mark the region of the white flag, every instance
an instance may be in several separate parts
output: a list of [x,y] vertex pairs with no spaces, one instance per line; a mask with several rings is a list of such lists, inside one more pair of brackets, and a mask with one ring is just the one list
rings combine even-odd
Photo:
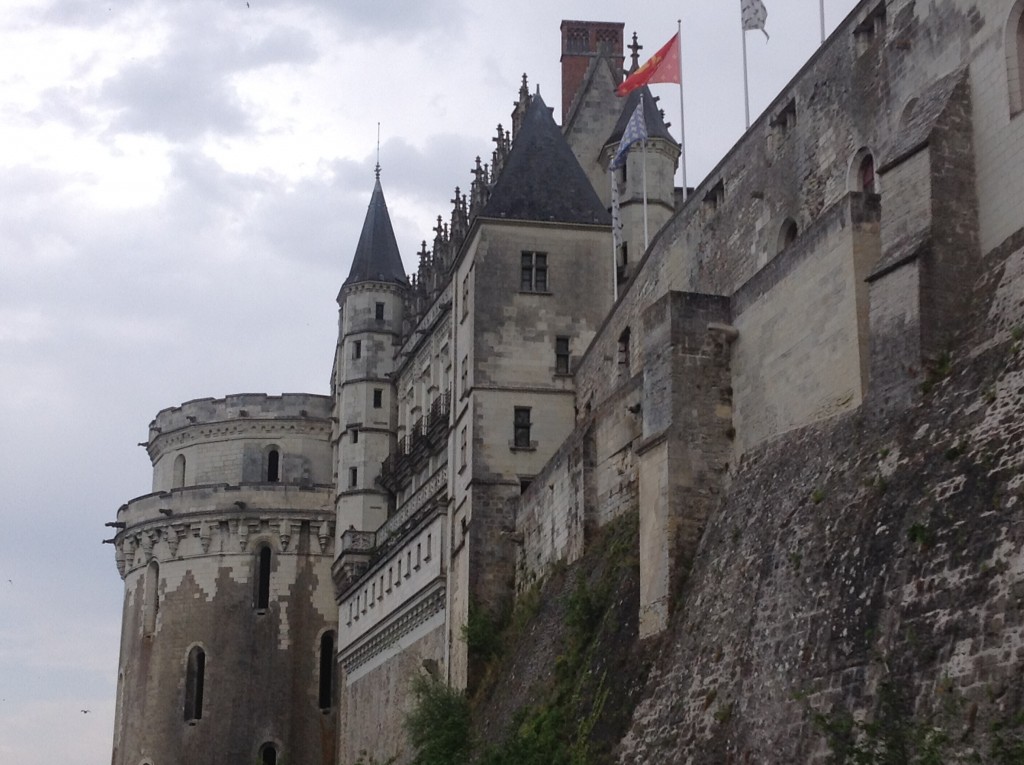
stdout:
[[744,31],[757,30],[763,31],[767,39],[768,36],[765,27],[767,16],[767,10],[762,0],[741,0],[741,6],[742,26]]

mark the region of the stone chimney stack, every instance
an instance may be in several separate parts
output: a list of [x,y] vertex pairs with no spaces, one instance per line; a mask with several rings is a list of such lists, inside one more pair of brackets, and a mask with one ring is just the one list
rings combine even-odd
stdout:
[[601,55],[607,56],[618,70],[622,69],[624,64],[623,43],[624,23],[563,20],[561,24],[562,48],[561,58],[562,72],[562,122],[564,123],[592,60]]

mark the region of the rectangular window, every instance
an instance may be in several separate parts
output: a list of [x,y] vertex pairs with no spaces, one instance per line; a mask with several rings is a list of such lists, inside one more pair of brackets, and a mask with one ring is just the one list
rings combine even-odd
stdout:
[[462,288],[462,318],[464,318],[468,315],[469,301],[469,277],[468,275],[463,279]]
[[461,429],[460,438],[460,469],[466,468],[467,462],[467,429],[465,426]]
[[462,361],[461,374],[461,391],[460,396],[465,397],[468,393],[468,356],[464,356]]
[[531,434],[531,420],[530,422],[531,409],[527,407],[514,407],[514,436],[513,443],[516,448],[530,448],[531,444],[530,436]]
[[351,443],[354,444],[358,443],[359,439],[359,433],[358,429],[351,429]]
[[555,346],[555,368],[556,374],[562,375],[566,375],[570,373],[570,338],[564,336],[556,337]]
[[520,292],[548,292],[548,274],[546,253],[523,252],[521,256],[521,277]]
[[382,408],[383,390],[378,388],[373,390],[373,408],[377,409]]
[[379,321],[384,320],[385,316],[384,317],[385,304],[382,302],[376,302],[375,307],[375,319]]
[[357,340],[353,342],[352,358],[357,359],[361,358],[361,341]]
[[432,534],[428,534],[426,544],[426,554],[424,560],[429,561],[431,557],[432,541]]
[[409,578],[411,576],[412,566],[412,555],[411,551],[407,551],[406,570],[406,578]]
[[421,544],[417,542],[416,549],[416,569],[418,570],[421,565]]
[[357,485],[357,467],[352,467],[349,471],[349,484],[350,488],[355,488]]

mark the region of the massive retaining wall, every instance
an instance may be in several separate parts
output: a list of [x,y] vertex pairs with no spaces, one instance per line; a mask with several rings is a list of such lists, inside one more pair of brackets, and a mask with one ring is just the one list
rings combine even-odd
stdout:
[[677,617],[620,754],[620,763],[832,762],[926,762],[1018,762],[1024,747],[1024,519],[1021,513],[1024,484],[1024,303],[1024,234],[1019,234],[988,257],[976,302],[974,332],[962,334],[950,367],[929,379],[921,402],[899,417],[872,417],[871,400],[859,413],[798,431],[746,456],[735,473],[729,495],[709,521],[690,579],[674,593]]

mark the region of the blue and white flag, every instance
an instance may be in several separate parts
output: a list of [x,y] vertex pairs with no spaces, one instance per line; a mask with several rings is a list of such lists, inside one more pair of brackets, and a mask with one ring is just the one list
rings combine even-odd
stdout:
[[613,170],[623,165],[630,149],[634,143],[647,139],[648,135],[644,112],[642,95],[620,139],[618,149],[609,167]]

